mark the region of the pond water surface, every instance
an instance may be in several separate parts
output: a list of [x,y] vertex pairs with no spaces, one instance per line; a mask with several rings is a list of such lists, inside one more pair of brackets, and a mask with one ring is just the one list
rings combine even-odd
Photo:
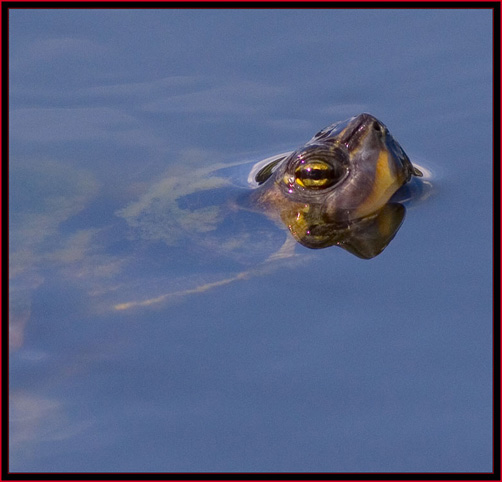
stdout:
[[[325,472],[490,472],[492,468],[492,16],[490,10],[339,10],[335,9],[235,10],[52,10],[10,10],[10,227],[10,471]],[[382,119],[413,161],[431,171],[429,198],[409,204],[403,225],[385,251],[368,261],[335,247],[318,250],[284,244],[288,234],[261,214],[234,208],[249,189],[246,178],[253,162],[299,147],[326,125],[366,111]],[[210,169],[228,167],[215,176]]]

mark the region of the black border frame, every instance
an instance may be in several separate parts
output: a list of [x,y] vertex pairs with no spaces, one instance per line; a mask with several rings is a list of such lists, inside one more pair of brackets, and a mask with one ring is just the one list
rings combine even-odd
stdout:
[[[1,271],[2,301],[1,354],[2,368],[1,377],[2,403],[1,410],[2,444],[0,480],[26,481],[31,480],[232,480],[429,480],[501,480],[501,420],[500,416],[501,404],[500,382],[501,368],[500,285],[500,226],[501,204],[500,190],[501,174],[500,71],[501,39],[500,33],[501,5],[499,1],[378,1],[283,1],[205,1],[201,2],[183,1],[102,1],[98,0],[84,1],[25,1],[8,0],[1,2],[1,53],[2,57],[1,94],[2,118],[1,145],[3,162],[1,168],[2,260]],[[493,203],[493,420],[493,472],[487,473],[279,473],[110,473],[9,473],[8,468],[8,378],[8,223],[9,87],[8,63],[9,59],[9,9],[51,9],[145,9],[160,8],[207,9],[212,8],[227,9],[284,8],[307,9],[334,8],[356,9],[363,8],[388,9],[492,9],[493,18]]]

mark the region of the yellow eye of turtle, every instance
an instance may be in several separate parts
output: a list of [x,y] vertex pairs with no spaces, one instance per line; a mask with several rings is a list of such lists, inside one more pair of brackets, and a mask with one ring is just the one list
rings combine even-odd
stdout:
[[300,164],[295,170],[295,182],[302,187],[313,189],[324,189],[334,184],[339,178],[336,174],[334,167],[330,164],[323,161],[311,161]]

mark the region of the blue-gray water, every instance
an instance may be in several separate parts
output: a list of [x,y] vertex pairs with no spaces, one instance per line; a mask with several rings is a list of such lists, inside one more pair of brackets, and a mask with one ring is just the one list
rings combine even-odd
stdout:
[[[491,285],[492,151],[491,62],[492,22],[490,10],[22,10],[10,10],[10,463],[11,471],[158,471],[490,472],[492,467],[492,340]],[[255,161],[298,147],[325,125],[367,111],[382,119],[413,160],[432,171],[433,193],[424,201],[410,205],[403,226],[385,251],[373,260],[361,260],[336,247],[313,251],[297,245],[295,256],[266,261],[285,241],[286,233],[264,217],[231,208],[234,194],[245,190],[247,171],[234,167],[216,180],[209,172],[210,165]],[[215,182],[215,198],[211,198],[205,182]],[[178,196],[186,196],[184,206],[171,202]]]

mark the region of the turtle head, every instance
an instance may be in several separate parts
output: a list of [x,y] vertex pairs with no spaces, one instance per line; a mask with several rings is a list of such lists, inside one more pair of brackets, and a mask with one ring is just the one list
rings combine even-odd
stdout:
[[396,191],[414,175],[422,175],[412,165],[408,157],[384,124],[369,114],[361,114],[348,120],[331,125],[320,131],[304,146],[290,154],[274,171],[275,181],[283,192],[285,197],[297,202],[319,204],[331,220],[343,222],[364,217],[377,211],[385,205]]
[[259,164],[252,175],[258,185],[253,198],[273,216],[278,217],[297,241],[310,248],[321,248],[333,245],[338,245],[362,258],[371,258],[380,253],[395,235],[404,218],[405,208],[398,204],[389,204],[392,197],[412,176],[422,176],[421,172],[413,166],[408,157],[384,124],[370,114],[363,113],[350,119],[330,125],[316,134],[310,141],[295,151],[270,158]]

